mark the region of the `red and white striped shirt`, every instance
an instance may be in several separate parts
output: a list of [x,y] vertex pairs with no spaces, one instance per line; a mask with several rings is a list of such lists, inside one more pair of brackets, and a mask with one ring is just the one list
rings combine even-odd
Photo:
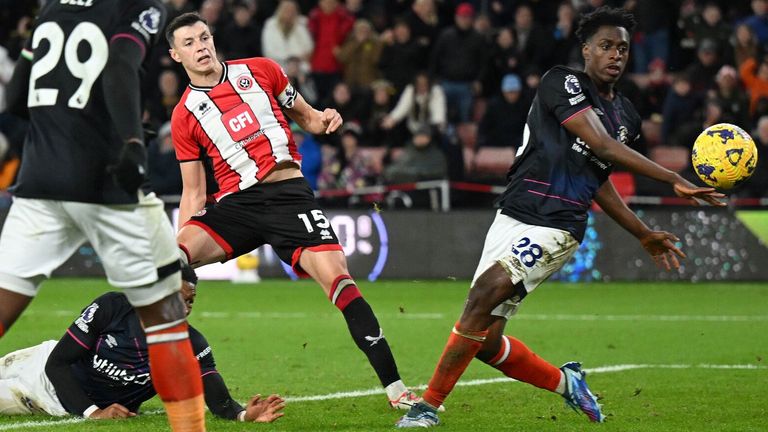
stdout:
[[222,78],[215,87],[198,87],[190,84],[172,113],[172,138],[177,158],[181,162],[201,160],[206,156],[210,157],[219,190],[214,196],[218,200],[228,194],[248,188],[264,178],[277,163],[292,162],[299,166],[301,158],[281,108],[291,108],[297,95],[280,66],[269,58],[252,58],[224,62]]

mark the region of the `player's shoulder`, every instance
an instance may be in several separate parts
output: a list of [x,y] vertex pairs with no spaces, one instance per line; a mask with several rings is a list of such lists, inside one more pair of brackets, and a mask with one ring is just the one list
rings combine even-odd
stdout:
[[119,314],[121,311],[130,310],[132,307],[124,294],[119,292],[107,292],[94,299],[90,304],[83,309],[82,315],[89,315],[93,316],[97,314],[101,316],[105,314]]
[[182,121],[185,116],[189,114],[189,110],[187,109],[186,105],[191,89],[188,85],[184,91],[175,107],[172,112],[172,123],[175,122]]
[[254,69],[259,69],[265,67],[279,67],[278,63],[270,58],[266,57],[249,57],[251,58],[246,58],[230,60],[226,61],[227,64],[232,65],[246,65]]
[[572,93],[577,90],[579,93],[589,79],[589,77],[583,71],[579,71],[566,66],[559,66],[561,65],[550,68],[542,77],[541,84],[550,86],[555,85],[562,86],[564,90]]

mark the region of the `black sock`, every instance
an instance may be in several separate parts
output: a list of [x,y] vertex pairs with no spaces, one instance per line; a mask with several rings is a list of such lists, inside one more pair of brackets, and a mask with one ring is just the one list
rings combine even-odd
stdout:
[[395,361],[387,341],[384,337],[377,319],[371,308],[364,298],[358,297],[349,303],[342,312],[347,323],[351,335],[356,344],[366,355],[384,387],[400,379]]

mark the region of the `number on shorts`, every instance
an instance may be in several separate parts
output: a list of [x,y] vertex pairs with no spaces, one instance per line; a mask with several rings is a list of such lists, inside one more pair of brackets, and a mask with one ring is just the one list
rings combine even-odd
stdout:
[[538,244],[532,243],[528,237],[523,237],[512,249],[512,253],[517,256],[519,256],[520,261],[526,266],[530,268],[534,266],[538,260],[543,256],[543,249]]
[[[321,229],[326,229],[330,227],[330,223],[323,213],[321,209],[314,209],[310,213],[315,223],[313,224],[317,227]],[[308,233],[314,232],[314,228],[311,221],[309,217],[306,213],[302,213],[297,215],[299,219],[303,222]]]

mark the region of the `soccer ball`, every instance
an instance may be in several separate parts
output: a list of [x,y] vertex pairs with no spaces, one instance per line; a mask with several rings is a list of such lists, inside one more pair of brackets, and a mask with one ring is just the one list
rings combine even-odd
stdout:
[[758,155],[756,146],[751,136],[738,126],[726,123],[721,123],[706,128],[697,138],[692,149],[692,161],[694,170],[701,180],[711,186],[721,190],[728,190],[747,180],[754,172],[757,162]]

